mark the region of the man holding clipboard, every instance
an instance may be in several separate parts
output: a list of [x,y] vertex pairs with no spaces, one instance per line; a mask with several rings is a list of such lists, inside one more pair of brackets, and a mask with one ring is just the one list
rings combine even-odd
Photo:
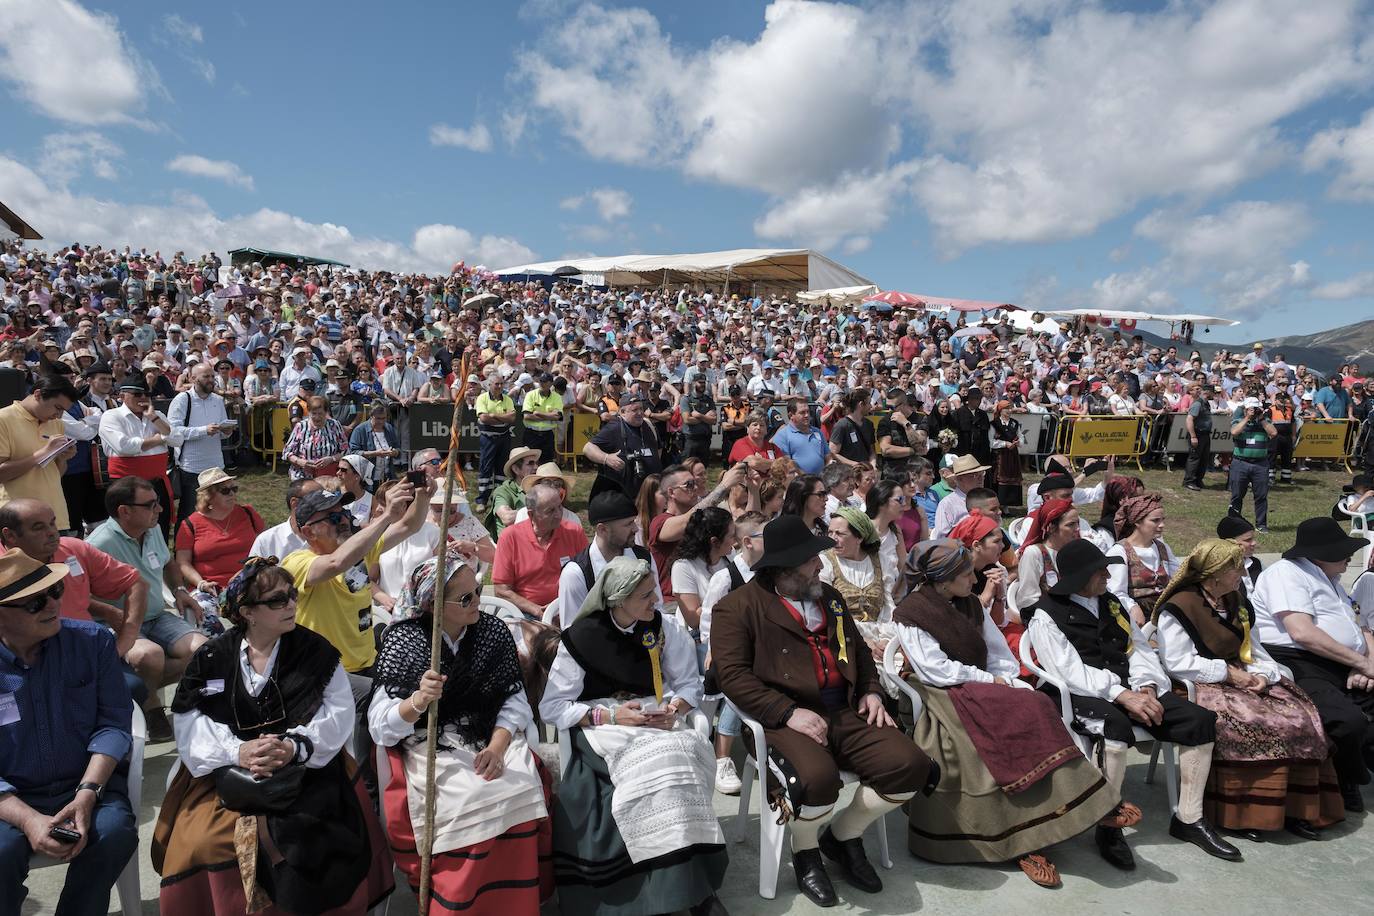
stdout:
[[0,409],[0,505],[18,497],[32,497],[53,506],[59,530],[67,530],[69,524],[61,480],[66,461],[75,453],[75,441],[65,435],[61,417],[79,397],[79,392],[64,376],[40,376],[26,397]]

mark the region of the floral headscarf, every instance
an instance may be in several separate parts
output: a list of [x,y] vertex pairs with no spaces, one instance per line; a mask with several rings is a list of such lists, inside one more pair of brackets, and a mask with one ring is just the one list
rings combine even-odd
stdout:
[[1199,543],[1183,562],[1168,583],[1155,604],[1154,617],[1157,622],[1160,611],[1172,595],[1181,590],[1193,587],[1230,567],[1242,567],[1244,563],[1244,549],[1234,541],[1216,538],[1210,538]]
[[[392,616],[393,623],[416,618],[433,611],[437,579],[437,568],[438,560],[437,555],[425,561],[412,571],[393,609]],[[446,575],[449,582],[460,569],[467,568],[477,575],[478,571],[464,555],[458,552],[451,544],[446,550]]]

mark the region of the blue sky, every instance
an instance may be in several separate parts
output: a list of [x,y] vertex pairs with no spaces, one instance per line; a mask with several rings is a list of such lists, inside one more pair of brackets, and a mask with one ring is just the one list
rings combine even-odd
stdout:
[[1244,324],[1217,337],[1236,340],[1308,332],[1374,315],[1374,15],[1369,0],[1326,0],[1307,9],[1286,0],[1133,3],[1074,0],[936,0],[858,4],[779,2],[439,4],[304,3],[181,4],[0,0],[0,196],[58,244],[74,239],[197,251],[247,244],[316,252],[361,265],[440,270],[460,258],[494,267],[578,253],[675,252],[762,246],[816,246],[887,288],[1046,307],[1109,307],[1225,314]]

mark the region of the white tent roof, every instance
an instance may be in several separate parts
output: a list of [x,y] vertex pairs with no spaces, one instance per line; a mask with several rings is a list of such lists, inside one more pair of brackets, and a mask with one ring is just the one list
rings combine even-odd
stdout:
[[880,292],[877,286],[869,284],[858,286],[810,290],[797,294],[796,298],[800,301],[811,303],[820,303],[828,301],[837,305],[843,305],[856,304]]
[[723,251],[670,255],[629,255],[548,261],[505,268],[495,272],[501,276],[550,275],[561,269],[572,268],[585,277],[596,277],[611,285],[650,285],[692,283],[728,283],[791,291],[871,285],[871,281],[820,253],[809,249],[736,249]]
[[1151,313],[1127,310],[1112,310],[1081,308],[1068,310],[1046,311],[1048,315],[1071,317],[1088,316],[1100,316],[1110,318],[1114,320],[1131,319],[1138,321],[1148,320],[1167,322],[1172,324],[1187,321],[1197,326],[1211,325],[1228,326],[1239,325],[1239,321],[1212,316],[1196,314],[1173,314]]

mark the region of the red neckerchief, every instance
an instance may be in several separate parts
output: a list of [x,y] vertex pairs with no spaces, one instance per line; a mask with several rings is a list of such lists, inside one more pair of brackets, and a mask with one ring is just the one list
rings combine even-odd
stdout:
[[819,631],[813,631],[807,626],[804,616],[792,603],[779,595],[778,600],[801,627],[812,650],[814,671],[816,675],[818,687],[822,689],[840,687],[844,685],[844,680],[838,669],[838,661],[829,641],[827,624],[823,612]]

